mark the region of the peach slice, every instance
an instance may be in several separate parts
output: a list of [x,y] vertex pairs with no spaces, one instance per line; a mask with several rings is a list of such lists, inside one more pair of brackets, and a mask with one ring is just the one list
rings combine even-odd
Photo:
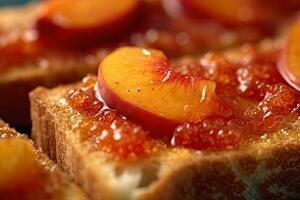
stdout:
[[192,11],[196,14],[202,14],[207,15],[221,21],[229,24],[240,25],[255,25],[264,22],[268,22],[271,16],[268,10],[263,8],[260,1],[256,0],[181,0],[183,4],[187,9]]
[[38,174],[39,165],[35,159],[34,151],[32,145],[23,139],[17,138],[15,139],[6,139],[0,140],[0,193],[2,194],[6,192],[14,191],[18,190],[20,192],[24,187],[28,189],[28,185],[32,185],[29,187],[32,188],[36,185],[31,186],[38,183],[33,180],[38,180],[41,178],[34,177],[41,174]]
[[102,62],[99,68],[98,85],[98,90],[101,96],[107,105],[116,110],[127,117],[131,120],[138,123],[155,135],[160,134],[166,134],[167,138],[178,124],[186,122],[198,122],[213,112],[213,106],[215,91],[215,83],[198,77],[185,76],[172,70],[169,62],[165,55],[160,51],[151,49],[144,49],[133,47],[125,47],[116,50],[105,58]]
[[277,67],[283,78],[293,87],[299,91],[300,91],[300,20],[299,20],[291,26],[289,32],[287,40],[279,58]]
[[46,1],[41,4],[41,15],[37,23],[37,28],[42,36],[54,38],[60,42],[79,42],[80,39],[87,41],[101,39],[111,37],[122,34],[127,29],[136,13],[137,9],[140,4],[140,0],[106,1],[108,0],[53,0],[49,1]]

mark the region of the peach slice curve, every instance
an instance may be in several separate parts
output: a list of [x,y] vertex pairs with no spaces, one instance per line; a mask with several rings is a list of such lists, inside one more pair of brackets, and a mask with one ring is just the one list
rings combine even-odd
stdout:
[[199,77],[185,76],[174,71],[165,55],[161,51],[150,49],[145,49],[133,47],[124,47],[116,50],[105,58],[100,65],[98,79],[98,90],[106,104],[131,120],[138,123],[155,135],[159,134],[163,134],[169,137],[179,123],[191,122],[195,123],[200,121],[205,117],[213,113],[213,106],[216,86],[214,82]]
[[36,23],[37,30],[39,31],[41,36],[54,38],[60,42],[68,41],[72,39],[73,42],[80,39],[84,39],[87,41],[92,39],[94,40],[105,37],[115,37],[115,35],[121,35],[131,24],[140,4],[140,0],[125,0],[121,1],[103,0],[53,0],[49,1],[41,2],[40,16]]
[[278,64],[277,66],[280,73],[285,80],[293,87],[299,91],[300,91],[300,20],[299,20],[290,27],[286,42],[282,51],[279,57]]

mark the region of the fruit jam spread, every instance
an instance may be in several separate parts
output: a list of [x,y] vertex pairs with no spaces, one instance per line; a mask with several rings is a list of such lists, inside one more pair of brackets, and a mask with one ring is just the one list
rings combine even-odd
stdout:
[[[64,44],[51,39],[51,34],[46,37],[40,38],[38,29],[34,26],[18,27],[6,29],[5,27],[0,27],[0,71],[4,71],[13,67],[24,66],[37,66],[44,68],[46,64],[50,66],[55,66],[63,61],[66,57],[71,62],[79,62],[85,64],[89,64],[91,57],[97,60],[96,53],[104,54],[121,45],[128,45],[157,48],[162,50],[170,56],[177,56],[186,53],[194,53],[200,50],[215,48],[221,48],[239,43],[256,41],[265,36],[273,32],[257,26],[244,26],[238,27],[227,26],[217,21],[204,18],[196,19],[182,14],[175,19],[167,14],[160,5],[153,5],[149,3],[151,5],[146,5],[140,8],[144,14],[140,18],[142,22],[135,22],[132,30],[117,38],[113,37],[105,40],[111,41],[106,43],[93,41],[91,46],[85,47],[82,41],[86,41],[88,45],[88,38],[78,39],[70,44]],[[22,15],[20,21],[27,25],[35,24],[39,18],[38,11],[26,14],[34,16],[28,17],[28,21],[23,22]],[[84,58],[79,61],[76,61],[75,57]],[[67,45],[67,51],[64,50]],[[91,65],[98,65],[93,63]]]
[[217,150],[236,149],[243,143],[266,137],[284,127],[289,122],[297,119],[299,115],[300,97],[298,93],[286,84],[276,69],[276,61],[279,48],[275,45],[262,50],[247,44],[241,48],[222,53],[212,52],[198,58],[184,58],[176,61],[173,66],[177,71],[187,75],[199,76],[216,82],[217,103],[224,105],[214,114],[207,117],[198,123],[185,123],[178,126],[174,131],[171,140],[164,141],[154,138],[152,134],[142,129],[139,125],[127,120],[114,110],[104,109],[104,105],[95,95],[94,87],[97,79],[93,77],[85,78],[80,88],[71,91],[68,98],[70,105],[85,117],[85,122],[81,126],[83,140],[89,140],[104,152],[111,153],[116,159],[130,158],[156,152],[166,147],[182,147],[200,150],[212,151]]
[[113,156],[114,159],[122,159],[131,160],[137,157],[142,157],[152,153],[159,152],[166,145],[161,141],[152,139],[147,131],[143,130],[142,127],[128,120],[119,114],[114,110],[104,108],[103,102],[99,101],[95,94],[94,85],[95,87],[96,78],[91,77],[84,78],[82,87],[74,90],[70,91],[68,100],[71,106],[86,118],[78,127],[83,134],[81,135],[81,139],[91,141],[101,151]]

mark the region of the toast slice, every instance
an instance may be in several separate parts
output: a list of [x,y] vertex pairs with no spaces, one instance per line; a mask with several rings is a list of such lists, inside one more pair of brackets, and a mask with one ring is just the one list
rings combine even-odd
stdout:
[[[86,118],[71,107],[67,100],[70,91],[82,86],[83,82],[79,83],[58,87],[50,90],[40,87],[30,93],[32,124],[33,122],[32,133],[34,141],[66,172],[90,195],[91,199],[137,199],[141,200],[160,199],[172,199],[176,200],[189,199],[300,199],[300,130],[299,121],[287,125],[284,131],[274,132],[270,137],[245,144],[236,150],[210,151],[196,151],[183,148],[168,148],[131,162],[108,158],[104,150],[99,150],[92,141],[81,139],[82,135],[88,134],[86,130],[79,127],[85,122]],[[96,77],[90,77],[95,83]]]
[[32,141],[25,136],[18,133],[1,120],[0,121],[0,156],[1,154],[0,163],[0,198],[4,200],[13,199],[57,199],[71,199],[82,200],[86,198],[83,192],[74,184],[69,181],[67,176],[51,161],[49,159],[42,151],[34,146]]

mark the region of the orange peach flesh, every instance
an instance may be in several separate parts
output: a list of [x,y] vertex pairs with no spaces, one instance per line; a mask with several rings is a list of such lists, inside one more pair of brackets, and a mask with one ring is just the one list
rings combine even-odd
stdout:
[[[197,122],[213,112],[212,104],[215,92],[215,83],[211,81],[195,77],[184,76],[175,72],[170,68],[170,64],[165,56],[161,51],[137,48],[133,47],[125,47],[117,50],[106,57],[102,62],[99,68],[98,88],[101,95],[107,105],[115,109],[129,118],[140,123],[141,125],[146,124],[151,130],[151,122],[156,121],[153,126],[157,126],[161,120],[163,126],[169,126],[174,128],[174,124],[188,122]],[[162,126],[157,128],[163,129]]]
[[75,29],[97,27],[103,25],[112,23],[123,17],[129,13],[127,12],[133,10],[139,4],[139,0],[123,0],[122,2],[118,1],[106,0],[88,0],[84,1],[80,0],[52,0],[46,2],[42,5],[43,15],[42,17],[48,18],[56,25],[64,28],[68,28]]
[[10,189],[27,183],[32,178],[31,176],[35,174],[36,169],[39,167],[34,154],[33,147],[24,140],[22,139],[4,139],[0,141],[0,164],[0,186],[1,190]]
[[286,45],[282,52],[280,59],[279,57],[278,68],[279,70],[284,79],[292,86],[296,89],[300,91],[300,21],[299,21],[294,24],[290,28]]
[[267,10],[263,10],[259,5],[259,1],[255,0],[181,0],[187,5],[193,9],[198,11],[198,12],[206,14],[219,20],[227,23],[236,24],[255,24],[261,21],[269,20],[269,14]]

